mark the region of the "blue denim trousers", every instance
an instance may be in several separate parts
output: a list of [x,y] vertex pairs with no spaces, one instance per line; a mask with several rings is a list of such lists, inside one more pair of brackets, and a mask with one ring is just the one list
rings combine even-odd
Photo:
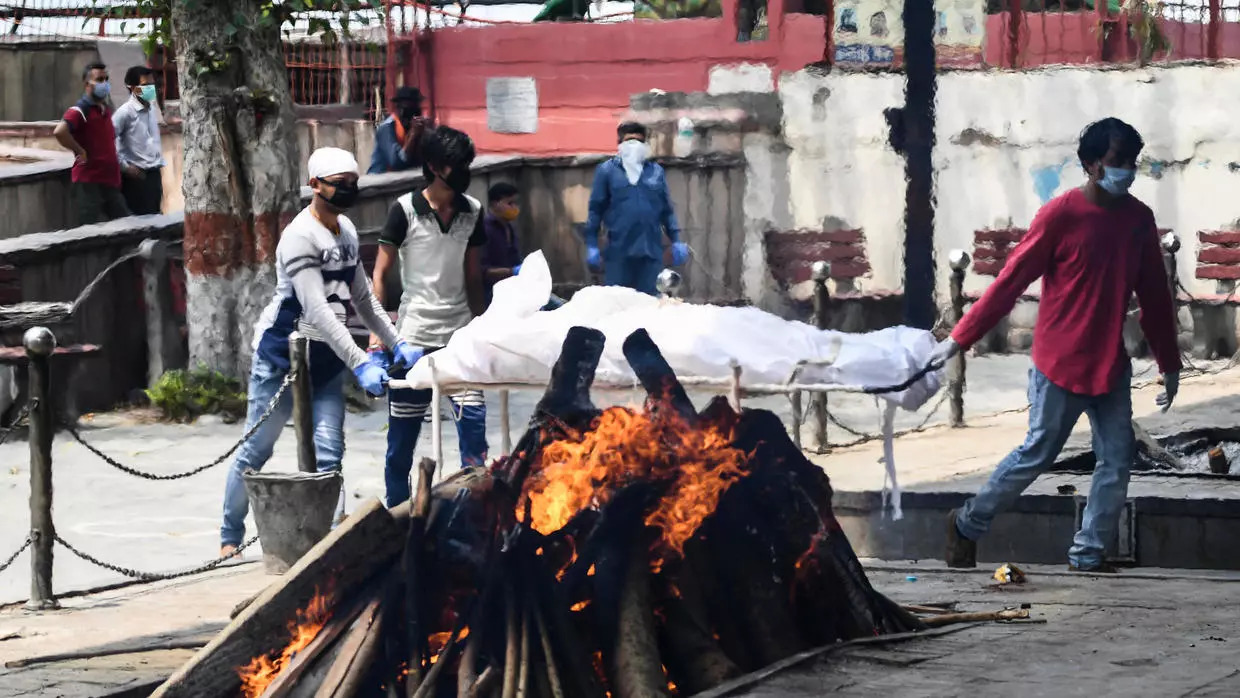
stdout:
[[1131,367],[1126,367],[1117,378],[1110,392],[1097,396],[1075,394],[1054,384],[1036,368],[1030,370],[1028,393],[1030,405],[1028,433],[1025,442],[1002,460],[982,489],[959,510],[956,523],[961,535],[976,541],[988,531],[995,515],[1009,509],[1023,491],[1040,475],[1052,466],[1082,413],[1088,414],[1096,463],[1081,526],[1069,551],[1069,562],[1080,567],[1094,567],[1103,561],[1105,543],[1115,535],[1120,515],[1126,500],[1131,467],[1135,454],[1135,436],[1132,428]]
[[663,258],[625,257],[605,258],[604,279],[604,284],[610,286],[621,286],[633,289],[649,295],[658,295],[657,288],[657,277],[664,267]]
[[[432,389],[389,389],[389,424],[385,465],[385,500],[388,507],[393,507],[409,499],[411,494],[410,477],[414,453],[424,419],[430,412]],[[450,395],[452,417],[456,425],[462,468],[486,465],[488,447],[486,432],[486,406],[482,392],[472,390]],[[394,378],[404,378],[406,370],[393,370],[390,375]]]
[[[291,392],[285,392],[269,418],[239,449],[226,481],[221,538],[221,545],[239,545],[244,537],[249,503],[242,476],[247,469],[261,470],[271,456],[275,445],[291,415],[293,403]],[[344,450],[344,432],[345,402],[343,390],[344,371],[312,388],[312,406],[317,469],[321,472],[340,469]],[[266,411],[273,397],[278,392],[287,372],[270,364],[256,355],[253,359],[248,388],[248,400],[245,432],[249,430]],[[337,521],[343,513],[344,493],[342,488],[336,511]]]

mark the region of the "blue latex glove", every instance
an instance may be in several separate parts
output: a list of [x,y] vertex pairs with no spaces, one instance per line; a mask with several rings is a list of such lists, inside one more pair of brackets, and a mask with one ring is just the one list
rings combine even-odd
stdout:
[[601,265],[601,254],[597,246],[593,246],[587,247],[586,261],[588,266],[593,270],[597,271]]
[[369,360],[352,370],[361,386],[368,394],[376,397],[383,396],[389,377],[387,371],[381,366],[373,361]]
[[411,368],[425,353],[422,348],[412,346],[406,340],[400,340],[393,349],[395,357],[394,365],[400,367]]
[[672,262],[673,266],[682,266],[688,261],[690,254],[689,246],[683,242],[674,242],[671,247],[672,255]]
[[515,276],[519,274],[522,267],[522,266],[523,265],[519,264],[512,268],[512,274]]
[[375,363],[386,371],[391,368],[391,361],[390,356],[387,351],[381,348],[373,348],[368,350],[367,354],[371,362]]

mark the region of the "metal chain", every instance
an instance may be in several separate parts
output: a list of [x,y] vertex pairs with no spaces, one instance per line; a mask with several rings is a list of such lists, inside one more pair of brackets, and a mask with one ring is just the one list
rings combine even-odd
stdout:
[[33,406],[38,400],[30,400],[19,412],[19,413],[10,425],[0,430],[0,444],[5,443],[9,437],[15,430],[19,428],[29,415]]
[[76,548],[63,539],[59,534],[55,534],[55,540],[79,558],[102,568],[128,577],[145,581],[160,581],[180,578],[197,574],[215,569],[227,561],[240,555],[244,550],[260,538],[256,535],[244,542],[232,552],[194,568],[178,572],[162,574],[145,572],[106,563]]
[[26,539],[16,551],[6,559],[4,563],[0,564],[0,573],[4,572],[7,568],[11,566],[18,556],[28,548],[29,548],[32,543],[32,539],[29,534]]
[[[840,444],[828,444],[828,446],[836,448],[850,447],[882,438],[882,434],[868,434],[854,429],[840,422],[828,410],[827,417],[830,422],[850,434],[859,438],[852,441]],[[893,439],[913,433],[924,431],[931,420],[939,411],[949,395],[949,391],[942,391],[938,400],[931,409],[917,426],[909,429],[893,432]]]
[[272,416],[279,401],[292,383],[293,379],[291,370],[285,377],[279,389],[270,401],[264,413],[243,435],[240,440],[220,456],[211,462],[182,473],[168,474],[158,474],[142,471],[122,464],[85,440],[69,419],[62,419],[62,425],[77,442],[108,464],[128,474],[148,480],[165,481],[187,478],[223,463],[259,429]]

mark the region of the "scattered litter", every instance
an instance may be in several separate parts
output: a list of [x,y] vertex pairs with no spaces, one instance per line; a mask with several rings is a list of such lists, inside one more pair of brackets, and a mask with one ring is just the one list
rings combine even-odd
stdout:
[[1077,493],[1077,489],[1074,485],[1070,484],[1065,484],[1057,487],[1058,494],[1063,495],[1074,495]]
[[1024,584],[1027,580],[1026,575],[1016,566],[1009,563],[1005,563],[997,568],[994,573],[993,577],[1000,585],[1013,584]]
[[906,581],[909,582],[914,582],[918,581],[918,577],[914,575],[907,575],[906,577]]

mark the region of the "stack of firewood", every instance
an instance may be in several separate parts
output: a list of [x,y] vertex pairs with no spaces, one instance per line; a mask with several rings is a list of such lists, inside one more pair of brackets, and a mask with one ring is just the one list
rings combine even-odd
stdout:
[[[156,692],[156,696],[401,696],[584,698],[692,695],[816,645],[920,628],[921,622],[873,590],[832,512],[829,481],[795,446],[776,415],[760,410],[735,411],[721,398],[698,412],[649,336],[639,329],[624,344],[625,355],[650,397],[644,409],[602,413],[590,401],[590,388],[605,338],[593,329],[573,328],[529,428],[512,455],[485,469],[466,470],[432,488],[433,462],[422,462],[414,500],[388,513],[374,501],[353,515],[281,579],[238,613],[232,624]],[[575,506],[558,520],[545,514],[550,496],[565,491],[552,481],[582,474],[576,482]],[[643,429],[598,437],[622,418],[642,423]]]

